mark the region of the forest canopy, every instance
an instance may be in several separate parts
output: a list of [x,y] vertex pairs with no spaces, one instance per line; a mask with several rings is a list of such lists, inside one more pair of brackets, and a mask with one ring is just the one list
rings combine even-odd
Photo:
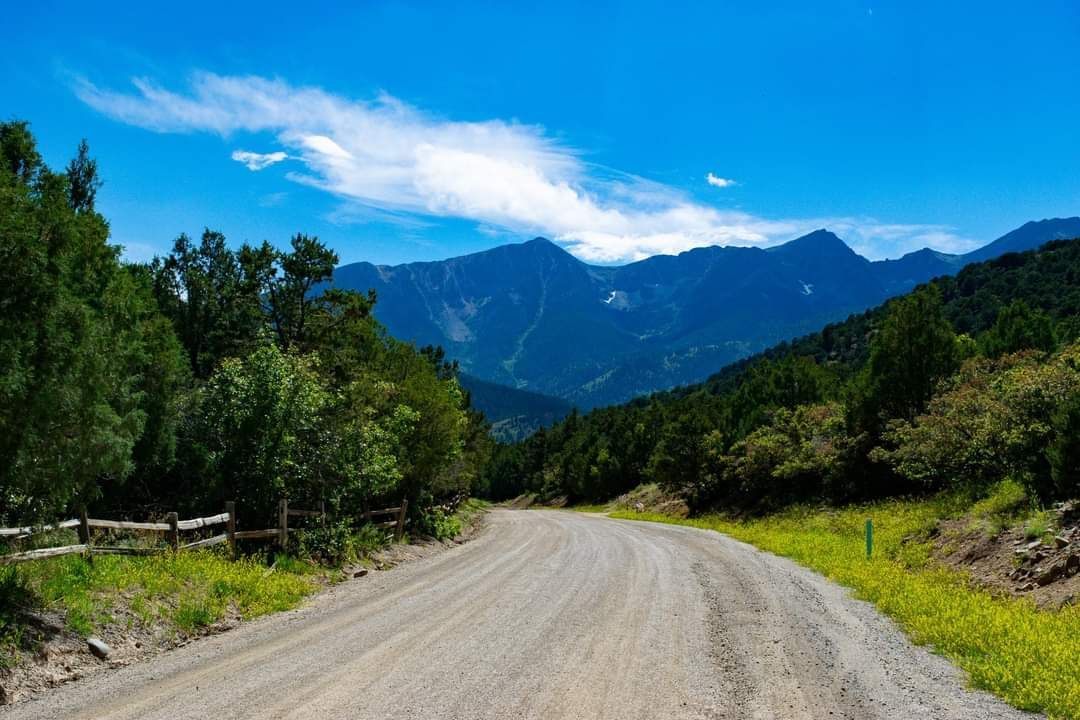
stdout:
[[408,499],[418,531],[438,521],[436,506],[475,491],[491,445],[483,417],[472,411],[457,381],[457,368],[436,348],[419,348],[391,337],[372,315],[375,295],[323,287],[339,258],[317,238],[297,233],[284,251],[266,243],[231,248],[223,234],[207,229],[198,240],[180,234],[169,254],[144,264],[123,262],[120,248],[110,243],[108,222],[94,207],[101,181],[85,140],[63,173],[45,166],[26,122],[0,123],[0,525],[49,521],[86,506],[114,514],[171,510],[204,514],[236,499],[241,519],[255,524],[270,519],[279,497],[303,504],[321,504],[345,516],[357,516],[371,504]]

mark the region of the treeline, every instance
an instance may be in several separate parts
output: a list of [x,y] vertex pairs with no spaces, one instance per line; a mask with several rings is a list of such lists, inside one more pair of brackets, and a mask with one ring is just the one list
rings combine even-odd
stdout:
[[265,244],[231,250],[221,234],[208,230],[196,241],[181,234],[170,254],[147,264],[122,263],[119,248],[109,244],[109,223],[94,209],[100,179],[85,142],[64,172],[53,172],[44,165],[25,122],[0,123],[0,524],[36,522],[69,514],[80,504],[110,515],[168,510],[197,513],[219,508],[225,500],[237,500],[243,521],[255,524],[270,519],[281,496],[307,508],[321,503],[344,516],[356,516],[367,506],[408,498],[420,532],[441,520],[432,506],[471,492],[490,451],[486,422],[473,411],[440,349],[415,347],[390,337],[371,315],[375,296],[323,287],[339,258],[316,238],[296,234],[286,252]]
[[1080,329],[1080,241],[1058,241],[1036,250],[970,266],[954,277],[941,278],[874,309],[724,369],[704,383],[581,415],[576,414],[518,444],[498,446],[487,472],[492,495],[499,498],[525,493],[592,501],[609,499],[647,481],[683,495],[694,508],[726,507],[754,513],[805,500],[839,502],[960,487],[977,491],[1006,478],[1020,482],[1042,500],[1080,495],[1080,347],[1074,344]]

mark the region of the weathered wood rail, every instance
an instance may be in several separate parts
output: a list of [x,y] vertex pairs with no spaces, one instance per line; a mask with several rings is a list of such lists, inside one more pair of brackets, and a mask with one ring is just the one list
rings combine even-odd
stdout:
[[[235,548],[235,504],[228,502],[224,513],[212,516],[180,521],[174,511],[166,514],[166,522],[141,522],[88,518],[84,510],[78,519],[68,520],[40,527],[0,528],[0,537],[21,540],[36,534],[63,529],[77,528],[80,544],[57,547],[37,549],[0,556],[0,565],[10,564],[70,554],[103,555],[151,555],[171,550],[192,549],[211,546],[227,542]],[[169,547],[147,547],[101,546],[92,544],[92,533],[93,529],[110,530],[122,530],[153,533],[164,533]],[[180,543],[180,532],[196,530],[226,524],[226,532],[184,544]]]
[[[283,499],[279,502],[278,523],[277,528],[260,531],[246,531],[254,534],[247,537],[270,538],[276,534],[280,546],[285,547],[290,530],[289,523],[289,517],[313,517],[324,521],[331,517],[323,508],[316,510],[290,507],[288,499]],[[363,515],[364,522],[370,523],[379,528],[394,528],[394,538],[399,541],[404,533],[406,515],[408,504],[407,499],[403,499],[401,505],[397,507],[366,511]],[[395,518],[387,521],[373,522],[373,518],[389,516]]]
[[[31,550],[0,556],[0,565],[5,565],[71,554],[100,555],[112,554],[125,555],[151,555],[163,552],[197,549],[228,543],[231,557],[237,557],[237,540],[276,540],[279,547],[286,548],[289,531],[295,532],[296,528],[289,528],[289,517],[312,517],[325,521],[329,516],[323,507],[318,510],[291,508],[287,499],[282,499],[279,504],[277,527],[265,529],[237,530],[235,502],[227,502],[223,513],[207,517],[179,520],[176,512],[167,513],[165,522],[141,522],[88,518],[84,510],[78,519],[72,519],[38,527],[30,526],[11,528],[0,528],[0,540],[20,541],[37,534],[63,529],[78,529],[79,544]],[[164,533],[168,547],[97,546],[92,544],[93,529],[110,530],[122,530],[150,533]],[[380,528],[394,528],[394,538],[400,539],[404,533],[407,500],[403,500],[401,506],[364,512],[363,519]],[[225,532],[182,544],[180,533],[218,526],[225,525]],[[394,517],[390,520],[374,522],[373,518]]]

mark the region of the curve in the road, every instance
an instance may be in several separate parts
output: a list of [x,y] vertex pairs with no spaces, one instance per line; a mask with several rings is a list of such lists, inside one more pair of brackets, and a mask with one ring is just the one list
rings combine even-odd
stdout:
[[612,520],[567,512],[496,510],[479,538],[451,551],[331,589],[302,610],[260,620],[136,665],[64,687],[0,714],[12,718],[202,718],[462,718],[761,718],[790,720],[806,718],[953,718],[958,719],[1031,718],[986,694],[965,690],[963,675],[942,658],[911,644],[890,621],[834,584],[794,564],[719,535],[688,528]]

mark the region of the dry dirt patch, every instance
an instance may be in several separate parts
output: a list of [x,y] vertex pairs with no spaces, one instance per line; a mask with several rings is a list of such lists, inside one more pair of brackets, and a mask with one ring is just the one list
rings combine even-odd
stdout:
[[947,565],[968,572],[976,583],[1007,595],[1029,598],[1042,608],[1053,609],[1080,602],[1080,503],[1074,501],[1055,507],[1056,518],[1051,532],[1045,537],[1028,538],[1022,527],[1005,529],[997,532],[989,531],[984,523],[968,518],[943,521],[934,540],[934,555]]

